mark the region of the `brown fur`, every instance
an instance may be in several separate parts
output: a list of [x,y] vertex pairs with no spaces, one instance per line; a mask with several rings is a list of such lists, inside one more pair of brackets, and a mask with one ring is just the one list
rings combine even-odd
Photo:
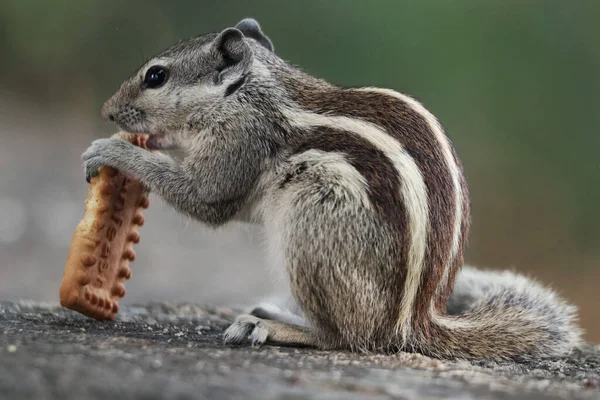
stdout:
[[[414,159],[423,176],[429,199],[429,207],[430,227],[428,237],[426,263],[414,310],[414,323],[424,326],[429,314],[429,309],[449,258],[452,244],[452,230],[455,211],[454,194],[449,167],[445,165],[441,147],[425,119],[408,105],[399,99],[376,92],[362,92],[339,88],[316,85],[308,79],[304,80],[293,79],[283,79],[293,99],[303,108],[313,112],[331,115],[359,118],[382,127],[401,143],[407,151]],[[451,274],[455,274],[457,269],[462,263],[462,252],[467,235],[462,235],[461,245]],[[436,304],[446,304],[448,289]]]
[[456,164],[460,172],[460,182],[462,194],[462,210],[463,216],[461,224],[461,236],[459,242],[459,249],[457,254],[450,266],[450,270],[448,274],[447,284],[438,292],[438,296],[435,300],[435,306],[438,313],[445,314],[446,310],[446,306],[449,297],[453,289],[456,276],[464,262],[464,253],[467,247],[471,221],[470,196],[469,190],[464,172],[463,165],[456,152],[453,146],[451,146],[452,153]]

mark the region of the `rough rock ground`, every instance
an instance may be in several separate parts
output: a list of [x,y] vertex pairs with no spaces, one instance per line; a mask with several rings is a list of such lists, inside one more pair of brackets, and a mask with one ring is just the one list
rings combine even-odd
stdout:
[[115,322],[99,322],[53,305],[22,301],[18,302],[0,302],[0,399],[339,399],[417,399],[440,398],[467,399],[535,399],[600,398],[600,347],[586,346],[565,359],[531,361],[526,363],[444,362],[416,354],[378,355],[361,355],[342,352],[272,347],[224,346],[220,334],[236,314],[230,309],[189,305],[154,304],[123,307]]

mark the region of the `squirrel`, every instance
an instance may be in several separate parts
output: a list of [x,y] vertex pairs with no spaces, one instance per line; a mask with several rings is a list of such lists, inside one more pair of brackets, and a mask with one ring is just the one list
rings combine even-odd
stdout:
[[102,116],[127,132],[148,134],[147,148],[154,150],[179,149],[185,156],[177,160],[161,152],[143,150],[123,140],[112,138],[95,140],[82,156],[88,181],[103,166],[113,167],[137,178],[177,210],[213,228],[237,220],[263,225],[273,266],[288,278],[292,310],[277,304],[261,305],[238,317],[222,335],[226,344],[303,346],[364,352],[417,352],[436,358],[469,359],[519,359],[564,356],[580,343],[582,333],[577,324],[577,310],[550,289],[517,273],[485,271],[462,265],[470,224],[469,192],[461,162],[438,120],[419,101],[390,89],[340,87],[310,75],[276,55],[272,42],[254,19],[248,18],[220,32],[194,37],[175,44],[141,66],[102,107]]

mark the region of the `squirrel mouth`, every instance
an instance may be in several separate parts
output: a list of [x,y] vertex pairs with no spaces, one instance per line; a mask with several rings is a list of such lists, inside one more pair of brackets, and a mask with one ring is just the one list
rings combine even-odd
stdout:
[[146,142],[146,147],[147,145],[148,150],[168,150],[176,148],[175,144],[171,138],[162,132],[161,134],[150,134]]

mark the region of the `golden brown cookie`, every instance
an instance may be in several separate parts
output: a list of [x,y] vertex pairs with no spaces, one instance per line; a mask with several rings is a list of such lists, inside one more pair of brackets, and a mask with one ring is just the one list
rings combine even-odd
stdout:
[[[62,306],[99,320],[113,319],[119,310],[118,300],[125,295],[124,281],[132,277],[129,263],[135,259],[134,244],[139,242],[140,238],[137,228],[145,223],[141,211],[148,207],[149,202],[147,190],[140,181],[127,177],[113,168],[101,167],[98,176],[91,179],[90,187],[85,206],[85,215],[74,232],[59,294]],[[112,136],[128,140],[141,147],[145,148],[146,135],[137,135],[121,133]]]

